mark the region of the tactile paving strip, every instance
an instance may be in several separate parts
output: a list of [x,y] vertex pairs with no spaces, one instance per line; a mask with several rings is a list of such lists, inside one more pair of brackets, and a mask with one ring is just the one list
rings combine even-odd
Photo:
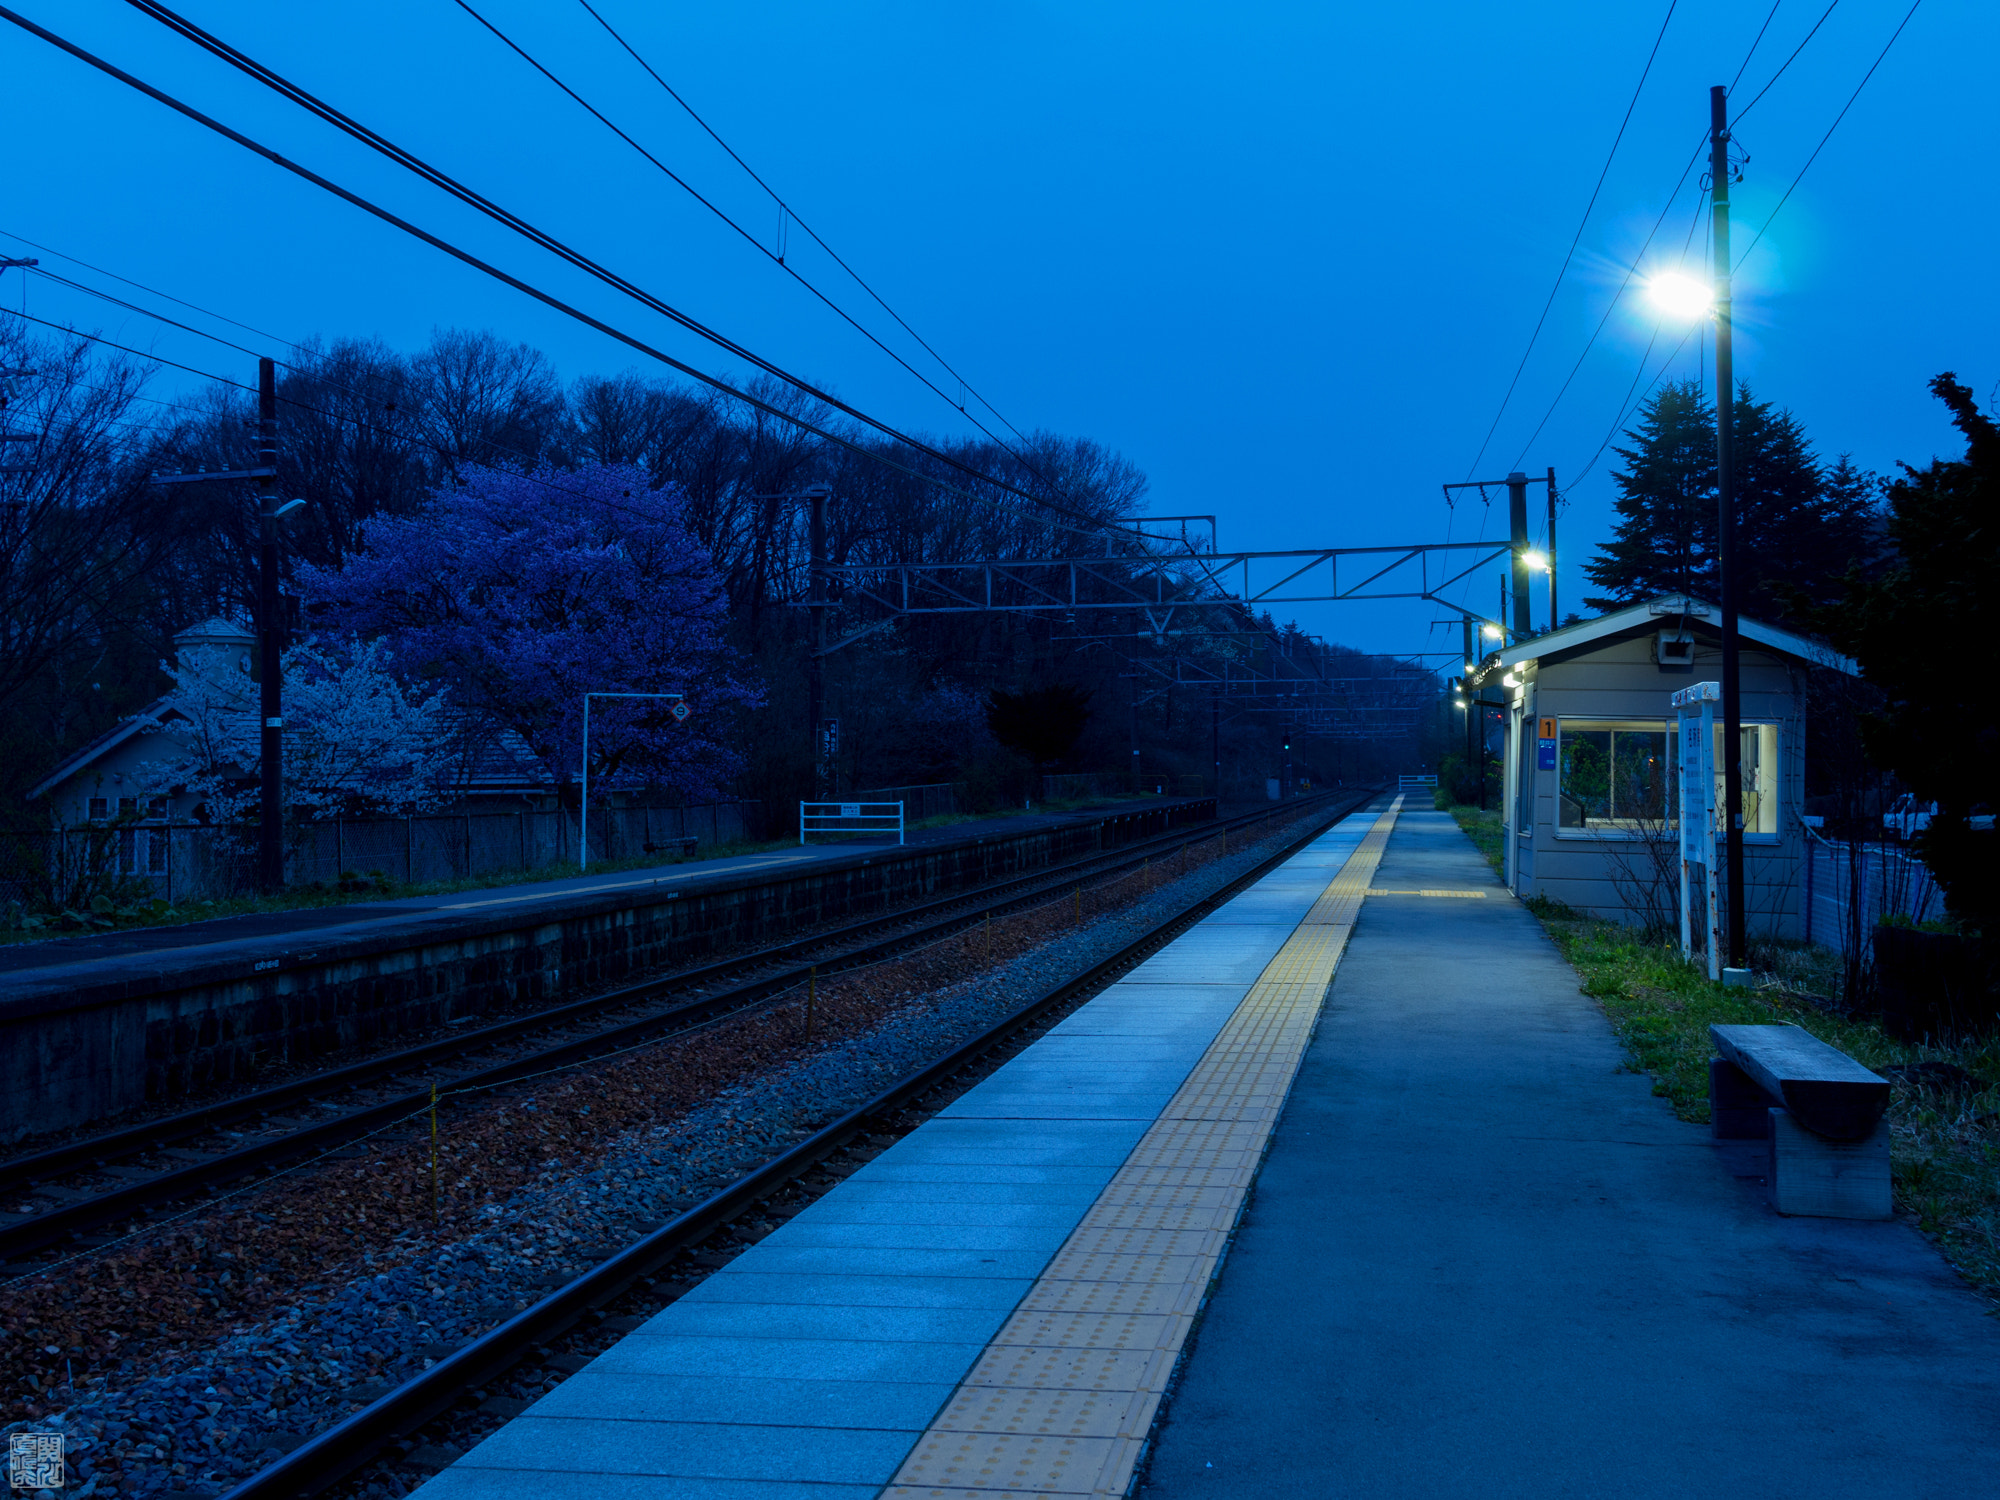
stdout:
[[1065,1500],[1125,1495],[1160,1399],[1305,1051],[1325,992],[1378,866],[1403,799],[1399,797],[1379,818],[1245,997],[1211,1046],[904,1462],[884,1495],[899,1500]]

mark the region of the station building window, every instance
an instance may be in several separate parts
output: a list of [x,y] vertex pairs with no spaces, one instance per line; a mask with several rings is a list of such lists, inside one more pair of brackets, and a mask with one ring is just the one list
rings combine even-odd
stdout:
[[[1558,835],[1641,835],[1678,827],[1678,744],[1668,721],[1563,719],[1559,721],[1557,772]],[[1753,722],[1742,725],[1743,814],[1746,838],[1757,842],[1775,841],[1780,835],[1781,742],[1779,725]],[[1715,726],[1715,806],[1725,805],[1722,763],[1723,727]]]
[[1559,832],[1640,834],[1669,825],[1671,771],[1668,727],[1664,721],[1612,721],[1563,718],[1558,724],[1557,795]]

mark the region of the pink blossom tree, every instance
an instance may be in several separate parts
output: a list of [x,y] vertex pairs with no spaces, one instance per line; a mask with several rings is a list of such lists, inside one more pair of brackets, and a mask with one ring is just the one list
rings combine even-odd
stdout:
[[742,763],[732,741],[739,712],[760,705],[763,695],[725,639],[726,601],[711,559],[683,523],[683,496],[634,467],[594,465],[573,471],[544,469],[529,473],[467,467],[458,487],[438,491],[422,513],[368,522],[359,548],[337,568],[301,569],[300,587],[323,624],[385,641],[399,669],[444,688],[453,707],[519,733],[559,785],[571,783],[580,769],[583,695],[587,692],[680,692],[692,714],[678,722],[664,700],[599,700],[591,706],[591,775],[595,786],[670,786],[691,801],[719,799]]

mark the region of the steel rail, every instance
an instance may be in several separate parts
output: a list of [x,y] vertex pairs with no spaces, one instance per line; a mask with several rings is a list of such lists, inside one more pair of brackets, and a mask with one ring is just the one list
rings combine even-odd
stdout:
[[1316,839],[1329,824],[1367,804],[1381,789],[1372,789],[1331,810],[1315,826],[1216,891],[1189,904],[1110,956],[1042,994],[977,1036],[884,1090],[866,1102],[368,1405],[269,1464],[222,1496],[222,1500],[307,1500],[371,1462],[390,1444],[455,1406],[461,1394],[487,1382],[666,1264],[676,1255],[841,1148],[872,1119],[909,1103],[987,1054],[1046,1011],[1098,986],[1153,953],[1200,916],[1218,907]]
[[[496,1088],[529,1075],[579,1064],[596,1054],[713,1021],[798,986],[813,968],[827,976],[876,963],[960,930],[982,917],[1029,906],[1083,878],[1095,879],[1301,806],[1295,803],[1203,823],[784,944],[644,981],[195,1110],[0,1164],[0,1190],[55,1197],[40,1185],[53,1177],[94,1171],[121,1156],[141,1157],[222,1126],[292,1111],[372,1082],[388,1081],[530,1035],[679,992],[725,983],[725,988],[441,1081],[447,1096]],[[22,1259],[103,1226],[119,1224],[377,1132],[429,1106],[429,1084],[137,1181],[126,1182],[0,1227],[0,1259]],[[889,935],[825,957],[806,958],[885,927]],[[728,984],[729,978],[775,963],[788,967]]]

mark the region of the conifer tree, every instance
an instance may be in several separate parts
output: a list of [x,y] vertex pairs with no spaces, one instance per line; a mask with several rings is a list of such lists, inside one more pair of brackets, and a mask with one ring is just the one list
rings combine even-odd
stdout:
[[1625,466],[1612,477],[1619,494],[1614,506],[1619,518],[1612,537],[1583,570],[1604,596],[1584,600],[1589,607],[1603,610],[1666,593],[1714,594],[1715,429],[1713,412],[1695,381],[1670,383],[1643,406],[1638,426],[1627,434],[1634,446],[1615,450]]
[[[1732,412],[1737,564],[1742,585],[1742,608],[1753,616],[1779,622],[1838,593],[1840,578],[1874,552],[1880,482],[1844,455],[1830,471],[1822,468],[1798,419],[1740,386]],[[1695,382],[1676,382],[1646,404],[1614,480],[1619,490],[1615,534],[1584,570],[1605,596],[1585,600],[1591,607],[1608,608],[1667,593],[1687,592],[1713,600],[1717,596],[1715,413]]]

